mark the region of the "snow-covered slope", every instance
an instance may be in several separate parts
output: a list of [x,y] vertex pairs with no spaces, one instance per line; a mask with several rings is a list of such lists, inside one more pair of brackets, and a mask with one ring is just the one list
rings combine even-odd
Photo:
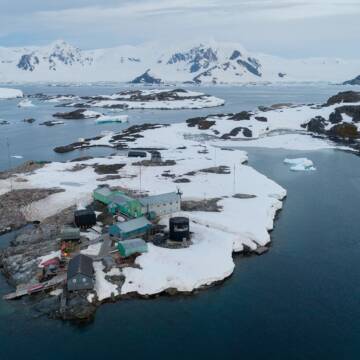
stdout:
[[124,46],[105,49],[89,50],[82,50],[62,41],[56,41],[48,46],[42,47],[14,48],[0,48],[0,82],[19,81],[81,82],[110,81],[129,82],[138,78],[140,83],[146,83],[149,76],[143,76],[149,74],[156,74],[157,82],[231,83],[306,81],[318,81],[341,82],[357,76],[360,70],[360,60],[347,60],[322,58],[306,59],[286,59],[268,55],[250,53],[239,44],[229,43],[210,43],[177,48],[165,49],[153,44],[148,44],[136,47],[132,46]]

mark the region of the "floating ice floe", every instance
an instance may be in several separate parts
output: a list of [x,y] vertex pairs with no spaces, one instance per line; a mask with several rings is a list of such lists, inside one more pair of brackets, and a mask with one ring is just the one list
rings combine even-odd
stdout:
[[8,99],[19,98],[23,97],[23,93],[21,90],[9,88],[0,88],[0,99]]
[[104,116],[99,112],[98,112],[90,110],[85,110],[84,112],[83,110],[83,115],[85,119],[98,118],[102,116]]
[[95,119],[95,123],[98,124],[117,123],[123,123],[128,122],[128,115],[110,116],[104,115],[100,117]]
[[306,158],[295,158],[291,159],[288,158],[284,159],[284,163],[287,164],[292,165],[290,168],[290,170],[295,171],[315,171],[316,169],[312,161]]
[[18,107],[22,107],[20,108],[27,107],[32,107],[36,106],[31,102],[32,101],[28,99],[24,99],[22,100],[18,103]]

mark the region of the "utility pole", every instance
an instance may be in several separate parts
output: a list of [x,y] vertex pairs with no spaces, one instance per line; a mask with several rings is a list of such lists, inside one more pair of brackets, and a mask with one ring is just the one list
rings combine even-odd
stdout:
[[233,174],[233,194],[237,193],[236,192],[236,166],[234,163]]
[[[7,150],[8,160],[8,165],[10,173],[12,169],[12,164],[11,160],[10,149],[9,139],[7,137],[6,139]],[[11,175],[10,177],[10,183],[11,191],[13,191],[13,180]]]
[[139,175],[140,187],[140,193],[141,195],[142,187],[142,166],[140,163],[140,171]]

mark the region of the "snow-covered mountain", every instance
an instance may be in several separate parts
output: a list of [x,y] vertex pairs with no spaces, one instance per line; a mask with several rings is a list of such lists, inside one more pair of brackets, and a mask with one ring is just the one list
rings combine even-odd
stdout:
[[323,81],[334,82],[342,82],[360,74],[360,59],[354,60],[348,60],[321,58],[301,59],[287,59],[268,55],[251,53],[238,44],[213,42],[180,48],[165,49],[151,44],[137,47],[133,46],[124,46],[104,49],[90,50],[82,50],[62,41],[56,41],[48,46],[42,47],[12,48],[0,48],[0,82],[32,82],[37,81],[60,82],[82,82],[111,81],[143,83],[178,82],[209,83],[285,82]]

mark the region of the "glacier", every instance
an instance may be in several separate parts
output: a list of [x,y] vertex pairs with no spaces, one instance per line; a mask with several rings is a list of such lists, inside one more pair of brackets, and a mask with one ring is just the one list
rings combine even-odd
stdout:
[[64,41],[60,40],[46,46],[13,48],[0,47],[0,83],[13,82],[54,82],[69,83],[106,81],[117,82],[131,82],[144,84],[181,82],[183,83],[222,84],[263,83],[272,82],[342,82],[359,75],[360,59],[351,60],[324,58],[294,59],[282,58],[276,56],[249,52],[241,44],[212,42],[166,48],[156,44],[145,44],[137,46],[122,46],[104,49],[82,50]]

